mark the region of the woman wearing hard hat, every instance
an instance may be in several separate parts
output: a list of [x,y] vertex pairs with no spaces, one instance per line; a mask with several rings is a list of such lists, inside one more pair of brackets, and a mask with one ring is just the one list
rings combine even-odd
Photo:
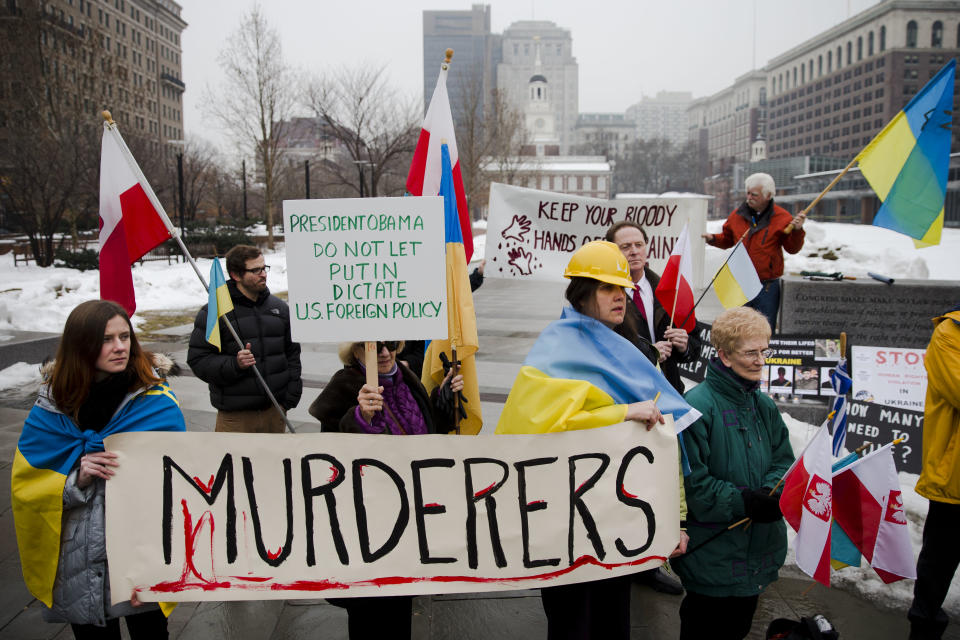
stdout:
[[[514,383],[498,422],[496,433],[544,433],[602,427],[633,420],[650,429],[664,421],[661,411],[672,415],[678,431],[695,421],[701,414],[687,404],[628,337],[637,333],[622,327],[627,301],[623,287],[633,287],[627,262],[616,245],[602,240],[587,243],[573,254],[563,276],[571,279],[564,295],[571,306],[565,306],[560,318],[549,325],[540,335],[526,359]],[[630,638],[630,575],[590,582],[549,587],[541,590],[544,609],[548,620],[548,638]],[[687,536],[683,533],[674,555],[684,552]]]

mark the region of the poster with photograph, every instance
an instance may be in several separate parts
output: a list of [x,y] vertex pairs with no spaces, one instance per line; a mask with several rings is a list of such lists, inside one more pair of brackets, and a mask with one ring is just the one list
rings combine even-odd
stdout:
[[887,406],[923,411],[927,382],[926,370],[924,366],[925,349],[916,349],[888,347],[853,346],[851,360],[852,390],[854,399],[875,403]]

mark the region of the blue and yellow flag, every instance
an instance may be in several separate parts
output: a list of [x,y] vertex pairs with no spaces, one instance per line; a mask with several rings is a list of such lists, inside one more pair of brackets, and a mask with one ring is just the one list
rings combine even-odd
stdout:
[[882,202],[872,224],[899,232],[912,237],[917,248],[939,244],[944,220],[944,207],[951,141],[952,115],[956,61],[952,58],[856,157],[862,173]]
[[543,433],[608,426],[624,421],[628,404],[656,399],[662,414],[672,414],[678,433],[700,417],[700,412],[689,405],[638,348],[603,324],[566,306],[559,320],[553,322],[541,333],[524,362],[503,408],[496,433]]
[[[854,543],[838,523],[832,518],[831,525],[831,565],[834,570],[838,570],[847,566],[859,567],[861,563],[861,554]],[[854,452],[833,463],[832,470],[834,474],[858,459],[858,454]]]
[[218,319],[234,309],[219,260],[216,256],[211,264],[209,288],[209,298],[207,310],[206,340],[222,351],[219,323]]
[[127,399],[107,425],[99,431],[83,430],[69,417],[58,411],[44,393],[26,419],[14,459],[11,482],[11,501],[24,581],[30,593],[51,608],[54,583],[58,566],[64,486],[68,476],[84,453],[104,450],[103,438],[116,433],[143,431],[185,431],[185,423],[177,400],[165,381]]
[[478,349],[479,344],[475,313],[469,279],[448,147],[445,143],[441,145],[441,159],[442,171],[439,195],[444,197],[445,224],[448,339],[431,341],[426,350],[422,375],[422,382],[429,393],[442,382],[444,375],[443,367],[438,355],[442,352],[452,359],[452,348],[456,349],[457,357],[461,362],[460,372],[464,378],[463,399],[467,417],[460,422],[460,433],[473,435],[479,433],[482,423],[478,381],[474,356]]

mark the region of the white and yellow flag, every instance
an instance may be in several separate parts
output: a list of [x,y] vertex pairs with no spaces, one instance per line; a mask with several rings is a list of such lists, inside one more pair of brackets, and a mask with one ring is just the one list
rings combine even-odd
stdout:
[[729,258],[720,271],[715,279],[714,286],[715,293],[725,309],[741,306],[754,298],[760,293],[762,286],[755,267],[742,242],[738,242],[734,247]]

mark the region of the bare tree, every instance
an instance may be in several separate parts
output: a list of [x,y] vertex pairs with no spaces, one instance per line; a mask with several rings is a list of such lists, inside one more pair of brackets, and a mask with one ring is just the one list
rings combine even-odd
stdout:
[[641,140],[631,143],[622,157],[617,159],[614,177],[614,187],[617,192],[659,193],[668,190],[688,189],[695,190],[701,188],[696,185],[695,175],[697,168],[695,145],[691,142],[677,148],[668,139],[657,138],[648,140]]
[[522,113],[513,108],[502,90],[493,89],[485,101],[483,84],[480,80],[479,71],[475,71],[470,80],[462,85],[458,98],[451,107],[457,127],[456,134],[460,167],[469,208],[474,216],[487,205],[490,181],[512,183],[520,166],[520,152],[528,138]]
[[382,68],[361,67],[354,70],[344,68],[328,76],[315,78],[308,83],[303,94],[304,103],[327,128],[345,157],[339,162],[326,162],[321,165],[330,187],[344,186],[354,188],[358,195],[402,194],[421,120],[418,101],[402,95],[385,81]]
[[[96,210],[96,185],[99,121],[91,108],[85,113],[82,107],[91,103],[94,82],[91,76],[95,54],[92,32],[67,23],[55,12],[46,12],[41,2],[26,2],[4,10],[10,14],[0,20],[0,63],[3,83],[9,80],[9,91],[0,97],[0,188],[7,224],[27,235],[38,267],[53,264],[55,249],[54,238],[65,220],[75,225]],[[89,66],[79,64],[80,60],[89,60]]]
[[296,96],[295,83],[290,67],[284,62],[279,35],[268,23],[259,6],[254,6],[229,38],[219,57],[219,63],[225,75],[223,85],[215,92],[208,91],[204,99],[205,107],[234,137],[236,142],[249,153],[255,154],[263,178],[268,247],[273,249],[274,190],[281,164],[282,149],[279,145],[283,126],[295,102]]
[[[203,202],[212,196],[213,185],[216,180],[218,156],[216,148],[207,140],[195,136],[186,140],[181,150],[183,167],[183,208],[185,220],[194,221]],[[177,169],[177,154],[170,154],[164,165],[164,184],[169,185],[174,205],[174,211],[180,211]]]

